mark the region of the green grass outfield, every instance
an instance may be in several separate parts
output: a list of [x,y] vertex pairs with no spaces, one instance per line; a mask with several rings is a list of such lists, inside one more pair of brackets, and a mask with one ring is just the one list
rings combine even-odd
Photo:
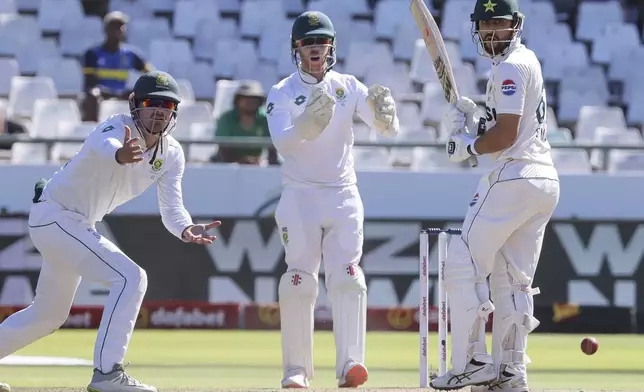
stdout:
[[[276,331],[170,331],[136,330],[125,362],[130,361],[129,372],[144,382],[157,386],[161,392],[238,390],[278,388],[281,377],[280,334]],[[628,335],[596,335],[601,345],[599,350],[594,356],[586,356],[580,350],[580,335],[559,335],[531,334],[529,351],[533,362],[529,368],[530,385],[533,389],[588,390],[644,390],[644,336]],[[417,389],[419,382],[418,359],[418,333],[392,332],[388,333],[369,333],[367,339],[367,365],[370,379],[365,388],[403,388],[397,391]],[[48,367],[0,366],[0,379],[10,383],[16,391],[84,391],[91,375],[90,367]],[[61,330],[16,353],[22,355],[55,356],[91,359],[96,330]],[[335,384],[335,352],[332,332],[317,332],[315,338],[315,354],[316,376],[312,383],[313,388],[333,388]],[[436,335],[431,335],[430,340],[432,350],[436,346]],[[435,349],[430,351],[433,366],[437,357]]]

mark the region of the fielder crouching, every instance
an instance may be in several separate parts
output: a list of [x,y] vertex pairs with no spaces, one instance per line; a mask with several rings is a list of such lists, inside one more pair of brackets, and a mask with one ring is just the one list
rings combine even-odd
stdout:
[[[446,390],[473,386],[472,391],[528,392],[526,365],[530,362],[526,352],[528,335],[540,324],[534,316],[533,296],[539,292],[532,285],[541,250],[545,228],[558,202],[559,196],[558,174],[553,164],[546,135],[546,94],[539,61],[534,53],[521,44],[520,37],[524,19],[515,0],[477,0],[471,19],[473,23],[473,37],[479,43],[482,54],[492,60],[491,76],[487,84],[486,108],[487,116],[476,121],[472,118],[477,104],[463,96],[447,114],[447,122],[453,132],[446,145],[449,159],[456,162],[464,161],[473,155],[490,154],[494,163],[481,180],[466,216],[460,238],[454,238],[449,247],[445,270],[445,286],[451,309],[451,371],[431,381],[432,388]],[[485,344],[485,323],[494,310],[491,356]],[[467,128],[484,129],[485,133],[479,137],[470,136]]]
[[[130,113],[114,115],[98,126],[88,137],[75,157],[55,173],[49,181],[38,181],[29,219],[30,235],[43,260],[34,300],[30,306],[6,319],[0,326],[0,359],[59,329],[67,318],[78,286],[82,279],[109,284],[110,291],[103,313],[94,350],[94,373],[88,388],[88,392],[157,392],[156,388],[139,382],[124,372],[123,362],[147,286],[146,272],[112,243],[96,231],[94,225],[112,210],[144,192],[152,183],[157,183],[159,207],[163,223],[169,232],[183,241],[200,244],[211,244],[216,237],[207,235],[206,230],[220,225],[219,221],[206,225],[195,225],[183,205],[181,182],[184,171],[185,159],[181,145],[169,134],[176,125],[177,109],[180,102],[178,84],[169,74],[155,71],[143,75],[138,79],[130,96]],[[143,243],[149,239],[139,238]]]

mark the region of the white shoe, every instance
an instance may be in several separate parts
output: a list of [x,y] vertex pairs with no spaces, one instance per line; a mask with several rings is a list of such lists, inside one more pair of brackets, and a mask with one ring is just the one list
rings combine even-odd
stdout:
[[470,392],[492,392],[490,391],[499,392],[529,392],[527,379],[524,375],[514,374],[507,370],[503,370],[497,379],[488,384],[489,385],[472,387]]
[[123,366],[120,364],[116,364],[111,372],[107,373],[103,373],[96,369],[94,370],[94,374],[90,383],[87,388],[87,392],[158,392],[155,387],[143,384],[125,373]]
[[11,388],[10,388],[9,384],[4,383],[0,382],[0,392],[11,392]]
[[309,381],[303,370],[299,369],[295,369],[287,372],[286,376],[282,379],[281,384],[282,388],[288,388],[290,389],[295,388],[299,389],[304,388],[309,388]]
[[497,375],[492,364],[483,363],[472,360],[466,367],[464,372],[460,374],[455,374],[450,371],[443,375],[437,377],[430,382],[431,387],[438,390],[449,390],[460,389],[469,386],[485,385],[496,379]]
[[342,376],[339,381],[338,386],[341,388],[356,388],[361,385],[367,382],[368,378],[368,373],[367,369],[363,364],[356,361],[350,360],[345,365]]

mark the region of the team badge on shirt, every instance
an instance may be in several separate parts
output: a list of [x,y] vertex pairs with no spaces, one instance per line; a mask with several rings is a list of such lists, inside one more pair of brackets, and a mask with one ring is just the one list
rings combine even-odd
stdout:
[[508,79],[503,81],[501,88],[501,92],[505,95],[509,96],[513,95],[517,91],[517,87],[516,83],[512,80]]
[[282,227],[282,241],[285,246],[288,245],[289,242],[288,231],[287,227]]
[[338,100],[342,100],[345,98],[345,94],[346,94],[344,89],[342,88],[336,88],[335,93],[336,97]]
[[157,172],[161,170],[163,164],[163,160],[161,159],[155,159],[152,165],[152,170],[155,172]]

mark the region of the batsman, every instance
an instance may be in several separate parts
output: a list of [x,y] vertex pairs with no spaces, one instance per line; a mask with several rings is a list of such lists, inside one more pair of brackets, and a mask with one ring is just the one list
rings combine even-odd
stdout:
[[[451,241],[445,266],[445,286],[451,309],[451,370],[431,382],[432,387],[439,390],[448,390],[474,386],[473,391],[528,392],[526,366],[530,361],[526,351],[528,335],[540,324],[534,316],[533,296],[539,292],[532,285],[542,246],[545,229],[559,201],[559,179],[551,157],[550,146],[546,138],[546,95],[540,64],[535,54],[520,42],[524,19],[516,0],[477,0],[471,17],[473,40],[478,44],[479,53],[493,61],[486,91],[486,117],[472,118],[477,104],[463,96],[446,114],[446,121],[452,133],[447,143],[447,155],[452,162],[461,162],[472,156],[489,154],[494,162],[481,179],[465,218],[462,236]],[[485,340],[485,323],[494,310],[491,356],[488,352]]]

